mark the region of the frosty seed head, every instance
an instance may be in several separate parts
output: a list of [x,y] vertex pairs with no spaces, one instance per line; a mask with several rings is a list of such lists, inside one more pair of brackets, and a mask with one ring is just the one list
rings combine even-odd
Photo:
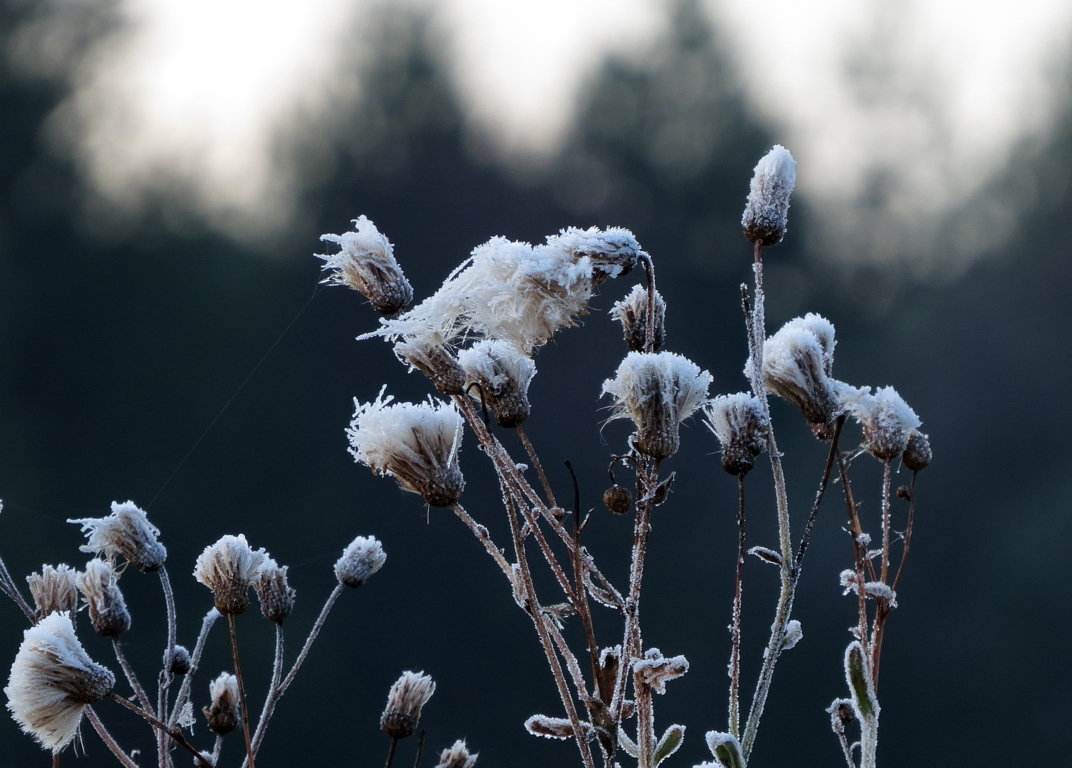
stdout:
[[329,284],[345,285],[359,292],[369,300],[375,311],[382,315],[394,315],[403,309],[412,301],[413,293],[411,286],[394,256],[392,243],[363,215],[353,221],[356,231],[344,233],[340,235],[322,234],[320,240],[340,245],[340,253],[316,256],[326,261],[321,269],[333,272],[321,282]]
[[787,217],[790,195],[795,185],[795,173],[796,163],[789,151],[780,145],[775,145],[756,165],[750,185],[750,189],[741,223],[744,235],[752,244],[758,241],[765,246],[777,244],[783,239],[787,229]]
[[703,404],[712,379],[711,375],[680,355],[668,352],[652,353],[630,352],[619,366],[615,378],[606,380],[601,393],[611,395],[615,401],[611,419],[630,418],[637,429],[634,444],[638,451],[657,459],[664,459],[676,453],[679,445],[679,424]]
[[40,573],[32,573],[26,577],[30,592],[35,604],[37,621],[54,612],[64,611],[73,613],[78,608],[77,571],[66,564],[55,566],[42,565]]
[[477,762],[478,754],[474,753],[470,753],[464,740],[457,740],[451,747],[443,750],[440,755],[436,768],[474,768]]
[[875,389],[874,395],[863,389],[849,404],[849,411],[862,427],[867,450],[878,459],[885,461],[893,460],[907,448],[910,434],[914,431],[918,431],[921,421],[915,413],[891,386]]
[[705,423],[718,439],[722,448],[722,467],[728,474],[742,477],[750,471],[756,457],[765,449],[769,422],[758,399],[746,392],[727,395],[722,395],[708,401],[704,407]]
[[505,428],[513,428],[524,422],[530,414],[531,408],[527,391],[537,370],[534,361],[508,342],[495,340],[484,340],[458,353],[458,362],[465,374],[467,388],[473,384],[478,385],[480,392],[475,387],[469,390],[469,395],[480,402],[482,393],[484,402],[490,409],[498,425]]
[[617,484],[614,484],[606,489],[603,495],[603,502],[607,509],[614,514],[618,515],[625,514],[631,508],[632,502],[632,497],[630,492],[625,488]]
[[109,563],[101,559],[93,559],[88,561],[84,572],[78,576],[77,585],[85,600],[92,625],[98,634],[114,638],[129,629],[131,624],[131,617],[122,594],[118,586],[116,574]]
[[360,586],[383,566],[386,560],[386,555],[380,542],[374,537],[358,536],[344,550],[339,560],[335,563],[334,570],[337,580],[344,586],[355,588]]
[[645,652],[644,657],[634,662],[632,667],[634,678],[637,684],[646,686],[655,693],[664,694],[666,690],[665,685],[668,681],[681,677],[688,671],[689,663],[683,655],[668,658],[663,656],[658,648],[652,648]]
[[571,227],[561,230],[558,235],[548,236],[546,240],[549,246],[562,249],[574,259],[587,259],[591,263],[593,283],[598,284],[606,279],[625,275],[635,266],[638,259],[643,253],[635,237],[629,230],[622,228],[608,228],[604,231],[594,227],[584,230]]
[[266,556],[251,584],[258,598],[262,614],[271,621],[280,625],[289,616],[293,609],[296,592],[287,582],[287,566],[280,567],[273,558]]
[[259,569],[268,556],[263,549],[253,551],[242,533],[237,536],[226,535],[213,544],[208,546],[197,559],[194,572],[195,579],[212,591],[215,608],[223,615],[237,615],[242,613],[249,604],[248,590]]
[[932,452],[928,436],[917,429],[912,429],[909,434],[902,458],[904,465],[913,472],[917,472],[928,466],[932,458]]
[[[833,357],[833,327],[829,322],[808,324],[805,318],[794,318],[764,342],[762,358],[764,384],[766,391],[782,397],[800,409],[806,420],[818,437],[825,438],[828,432],[827,427],[839,411],[839,401],[836,386],[829,374]],[[807,316],[821,320],[816,314]],[[811,325],[819,329],[818,335]],[[826,334],[826,325],[830,332]]]
[[101,700],[111,692],[115,682],[114,674],[90,659],[75,635],[69,613],[57,612],[49,615],[27,630],[12,665],[8,685],[4,690],[8,700],[7,707],[24,732],[32,736],[45,748],[57,754],[76,736],[85,706]]
[[82,533],[87,534],[87,543],[79,548],[82,552],[103,555],[113,561],[122,557],[144,572],[158,571],[166,560],[166,549],[158,540],[160,531],[148,521],[146,513],[130,501],[122,503],[112,502],[112,514],[103,518],[70,519],[66,522],[82,525]]
[[433,694],[436,686],[431,677],[421,672],[405,671],[392,686],[389,692],[387,703],[380,719],[380,730],[395,740],[411,735],[418,725],[422,707],[426,704]]
[[375,401],[361,405],[355,398],[355,412],[347,433],[350,444],[349,450],[356,460],[379,474],[392,476],[404,490],[419,494],[429,505],[438,507],[449,506],[459,499],[464,488],[464,480],[457,460],[462,437],[462,420],[452,403],[437,402],[430,398],[426,404],[392,403],[393,397],[385,395],[382,388]]
[[234,730],[239,723],[241,717],[238,680],[235,675],[222,671],[219,676],[210,683],[210,706],[204,707],[202,711],[207,720],[208,728],[221,737]]
[[192,661],[190,653],[188,649],[181,645],[175,645],[171,651],[165,648],[164,657],[164,666],[168,671],[174,675],[184,675],[189,673],[192,665]]
[[405,336],[394,345],[395,356],[412,369],[416,369],[428,376],[437,390],[444,394],[451,395],[462,394],[465,383],[465,374],[454,355],[447,346],[442,334],[435,330],[428,330],[424,332]]
[[624,339],[629,351],[645,351],[658,352],[665,342],[665,318],[666,304],[661,294],[656,289],[654,298],[653,348],[646,351],[648,289],[638,283],[625,298],[614,304],[610,312],[611,317],[622,324]]
[[525,721],[524,726],[531,734],[542,737],[563,740],[573,738],[573,728],[570,720],[563,718],[551,717],[543,715],[533,715]]

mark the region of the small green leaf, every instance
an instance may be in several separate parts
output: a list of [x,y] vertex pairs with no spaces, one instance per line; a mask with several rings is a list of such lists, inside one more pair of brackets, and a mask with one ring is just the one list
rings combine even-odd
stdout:
[[660,739],[656,748],[654,759],[654,765],[657,766],[667,757],[676,752],[683,742],[685,730],[685,726],[675,724],[669,727]]
[[878,704],[871,679],[870,672],[861,644],[856,640],[847,647],[845,658],[845,670],[854,708],[861,719],[871,721],[877,716]]
[[741,746],[738,740],[730,734],[721,732],[711,731],[706,734],[707,743],[713,755],[723,768],[744,768],[745,764],[742,754]]

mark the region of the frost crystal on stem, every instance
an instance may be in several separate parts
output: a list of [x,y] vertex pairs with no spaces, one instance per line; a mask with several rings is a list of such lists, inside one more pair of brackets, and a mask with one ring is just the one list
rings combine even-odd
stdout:
[[382,388],[376,400],[361,405],[355,398],[355,412],[347,433],[353,458],[378,473],[393,476],[403,489],[420,495],[429,505],[438,507],[449,506],[459,499],[464,488],[464,480],[458,462],[458,453],[462,438],[462,420],[453,404],[433,401],[430,397],[428,403],[392,403],[393,396],[385,396]]
[[102,554],[112,560],[122,557],[143,571],[152,572],[159,570],[166,560],[166,549],[158,540],[160,531],[148,521],[146,513],[130,501],[122,503],[112,502],[112,514],[103,518],[70,519],[66,522],[82,525],[82,532],[87,534],[87,543],[80,547],[80,551],[95,554]]
[[106,668],[92,661],[76,637],[69,613],[51,613],[32,628],[27,629],[12,666],[8,686],[3,690],[8,699],[7,707],[24,732],[32,736],[44,747],[57,754],[76,736],[85,706],[99,701],[109,694],[115,683],[114,675]]
[[321,235],[321,240],[339,245],[341,250],[335,254],[317,256],[325,261],[322,270],[334,270],[323,282],[348,286],[365,296],[380,315],[392,315],[403,309],[412,301],[413,293],[411,286],[394,256],[392,244],[376,227],[372,222],[363,215],[353,221],[356,230],[339,235],[329,234]]
[[759,242],[766,247],[779,243],[786,233],[789,198],[795,184],[796,163],[789,151],[780,145],[776,145],[756,164],[741,224],[745,237],[751,242]]

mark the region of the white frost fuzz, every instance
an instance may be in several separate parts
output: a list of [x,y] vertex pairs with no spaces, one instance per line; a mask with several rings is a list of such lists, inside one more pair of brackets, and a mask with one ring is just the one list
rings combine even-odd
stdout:
[[333,568],[337,579],[344,586],[355,588],[360,586],[383,566],[387,558],[380,542],[374,537],[358,536],[345,549]]
[[641,452],[658,459],[667,458],[677,452],[679,445],[678,425],[704,403],[712,379],[711,375],[680,355],[668,352],[650,353],[630,352],[620,364],[615,377],[604,382],[601,393],[611,395],[615,401],[611,419],[630,418],[636,427],[635,447]]
[[236,615],[242,613],[249,604],[248,591],[252,581],[267,558],[265,550],[252,550],[242,533],[237,536],[226,535],[213,544],[208,546],[197,559],[194,572],[195,580],[212,590],[215,608],[223,615]]
[[741,224],[745,237],[751,242],[759,241],[765,246],[777,244],[783,239],[787,229],[787,217],[789,206],[789,198],[795,185],[796,177],[795,173],[796,163],[790,152],[781,145],[776,145],[756,164]]
[[867,450],[873,455],[881,460],[888,461],[900,455],[908,446],[910,435],[922,425],[920,419],[893,387],[883,387],[875,390],[873,395],[865,390],[858,392],[848,405],[848,410],[860,424],[863,430]]
[[85,706],[99,701],[109,694],[115,683],[114,675],[106,668],[91,660],[76,637],[69,613],[51,613],[32,628],[27,629],[12,666],[8,686],[3,690],[8,699],[7,707],[24,732],[32,736],[44,747],[57,754],[76,737]]
[[158,540],[160,531],[148,521],[146,513],[131,501],[122,503],[112,502],[112,514],[103,518],[70,519],[66,522],[82,525],[82,533],[87,534],[87,543],[79,548],[82,552],[101,554],[113,561],[121,557],[132,563],[140,570],[150,572],[159,570],[166,560],[166,549]]
[[464,480],[458,462],[458,453],[462,438],[462,420],[453,404],[433,401],[430,397],[428,403],[392,403],[393,397],[385,395],[383,388],[374,401],[362,404],[355,399],[355,412],[347,433],[350,444],[349,450],[356,460],[379,474],[393,476],[404,490],[419,494],[431,506],[448,506],[456,502],[464,489]]

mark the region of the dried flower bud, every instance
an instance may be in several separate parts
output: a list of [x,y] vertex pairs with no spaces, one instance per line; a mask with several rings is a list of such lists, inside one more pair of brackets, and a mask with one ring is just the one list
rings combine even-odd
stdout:
[[632,497],[630,492],[625,488],[615,483],[604,491],[603,498],[604,504],[609,511],[617,515],[625,514],[631,508],[632,502]]
[[393,739],[404,738],[412,734],[418,725],[422,707],[426,704],[433,694],[436,686],[431,677],[420,672],[405,671],[390,689],[386,706],[381,716],[380,729]]
[[831,721],[836,733],[843,729],[855,720],[855,716],[851,700],[847,699],[835,699],[826,711],[831,714]]
[[360,586],[381,568],[385,562],[386,556],[379,541],[374,537],[358,536],[345,549],[334,567],[335,576],[342,585],[355,588]]
[[417,334],[407,335],[395,343],[394,350],[396,357],[412,369],[416,369],[428,376],[437,390],[444,394],[451,395],[462,394],[465,384],[465,374],[454,355],[449,349],[441,333],[437,331],[427,331]]
[[237,615],[243,612],[248,605],[248,589],[267,555],[263,549],[252,551],[243,534],[237,536],[226,535],[213,544],[208,546],[197,559],[194,572],[196,580],[212,590],[215,608],[223,615]]
[[758,241],[765,246],[777,244],[783,239],[787,229],[787,217],[790,195],[795,185],[795,173],[796,163],[789,151],[780,145],[775,145],[756,165],[750,185],[750,190],[741,223],[745,237],[752,243]]
[[118,586],[116,574],[109,563],[99,558],[88,561],[84,572],[78,576],[77,585],[84,597],[93,628],[98,634],[114,638],[129,629],[131,624],[131,617],[122,594]]
[[210,730],[220,736],[226,735],[237,727],[241,719],[239,688],[236,676],[227,672],[221,672],[219,676],[210,683],[210,706],[202,709]]
[[112,514],[103,518],[70,519],[66,522],[82,525],[82,533],[88,534],[87,544],[80,547],[80,551],[95,554],[102,554],[112,561],[122,556],[141,571],[152,572],[159,570],[166,559],[166,549],[158,540],[160,531],[148,521],[146,513],[130,501],[122,503],[112,502]]
[[393,315],[405,308],[413,299],[413,290],[393,254],[393,246],[385,236],[381,234],[372,222],[363,215],[353,221],[356,231],[340,235],[328,234],[321,235],[321,240],[339,245],[341,249],[338,254],[316,255],[325,261],[322,270],[335,270],[322,283],[345,285],[359,292],[369,300],[375,311],[382,315]]
[[666,682],[683,676],[688,670],[689,664],[686,658],[682,655],[667,658],[662,655],[659,649],[653,648],[645,652],[644,657],[634,662],[632,667],[634,678],[637,685],[646,685],[655,693],[664,694],[666,690],[665,686]]
[[[541,715],[534,715],[525,720],[524,727],[533,735],[549,738],[564,740],[573,738],[573,727],[569,719],[552,717]],[[592,727],[582,722],[582,727],[589,731]]]
[[[838,392],[835,382],[829,376],[834,346],[832,326],[817,315],[810,315],[805,318],[794,318],[764,343],[762,356],[764,384],[766,391],[776,394],[799,408],[817,436],[821,438],[827,437],[827,427],[840,410]],[[817,322],[809,324],[807,318],[825,322],[829,329],[829,334],[818,335],[812,326],[819,327]]]
[[722,466],[727,473],[737,476],[744,476],[753,468],[755,458],[765,449],[770,420],[763,412],[761,402],[755,397],[745,392],[717,397],[707,402],[704,408],[706,419],[705,423],[718,439],[722,448]]
[[458,453],[462,438],[462,419],[452,404],[433,401],[430,397],[428,404],[392,403],[393,397],[385,395],[382,388],[376,400],[365,404],[355,402],[355,412],[347,433],[353,458],[378,473],[393,476],[403,489],[419,494],[429,505],[439,507],[451,505],[459,499],[464,488],[464,480],[458,462]]
[[783,634],[781,649],[782,651],[789,650],[796,646],[803,637],[802,625],[799,620],[792,619],[786,625]]
[[176,644],[172,650],[165,649],[164,656],[164,666],[172,675],[185,675],[189,673],[192,665],[192,660],[189,650],[183,646]]
[[75,612],[78,606],[77,578],[78,574],[76,570],[65,564],[61,564],[55,567],[43,564],[40,573],[32,573],[26,578],[36,609],[37,621],[54,612]]
[[470,753],[464,740],[457,740],[451,747],[443,750],[440,755],[436,768],[474,768],[477,762],[478,754],[472,754]]
[[262,613],[266,618],[275,623],[280,624],[289,616],[293,609],[296,592],[287,582],[287,566],[280,567],[272,557],[265,557],[252,582],[253,588],[258,598]]
[[458,353],[458,362],[465,374],[467,386],[474,383],[478,385],[481,391],[469,390],[470,396],[479,401],[483,392],[483,400],[491,410],[496,422],[504,428],[513,428],[524,422],[532,409],[527,395],[530,384],[536,372],[535,363],[507,341],[484,340]]
[[904,465],[913,472],[917,472],[928,466],[932,458],[932,452],[928,436],[917,429],[912,429],[909,434],[902,458]]
[[908,444],[910,434],[921,425],[920,419],[915,413],[892,387],[877,388],[872,396],[866,389],[855,394],[848,403],[848,410],[860,424],[863,430],[867,450],[878,459],[885,461],[891,460],[904,452]]
[[630,418],[636,427],[635,447],[640,452],[657,459],[664,459],[676,453],[679,445],[678,429],[681,422],[703,404],[712,379],[711,375],[680,355],[668,352],[652,353],[630,352],[619,366],[615,378],[606,380],[601,391],[615,398],[613,418]]
[[76,736],[85,707],[101,700],[111,692],[115,682],[114,675],[106,668],[92,661],[78,640],[69,613],[57,612],[49,615],[27,630],[12,665],[8,685],[3,691],[8,699],[7,707],[24,732],[32,736],[45,748],[57,754]]
[[648,289],[638,283],[625,298],[615,303],[610,311],[611,317],[622,324],[624,339],[629,350],[657,352],[662,348],[665,340],[665,320],[666,304],[661,294],[656,289],[654,297],[653,348],[649,350],[645,349],[647,332]]

